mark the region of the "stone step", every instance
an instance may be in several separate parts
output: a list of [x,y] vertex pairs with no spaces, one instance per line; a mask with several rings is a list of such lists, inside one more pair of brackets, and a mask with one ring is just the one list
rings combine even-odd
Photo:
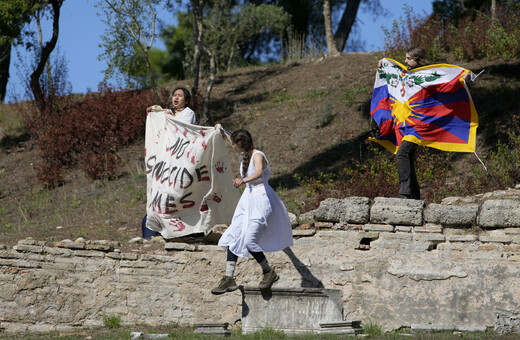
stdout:
[[269,290],[261,290],[255,287],[249,287],[241,286],[242,296],[242,333],[246,334],[267,328],[281,331],[287,334],[296,334],[310,332],[318,333],[351,334],[359,333],[360,327],[360,321],[343,321],[343,303],[341,290],[333,289],[309,288],[273,288]]

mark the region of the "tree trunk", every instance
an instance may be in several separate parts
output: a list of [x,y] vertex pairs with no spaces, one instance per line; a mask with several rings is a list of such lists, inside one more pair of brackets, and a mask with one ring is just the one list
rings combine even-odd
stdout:
[[194,16],[194,38],[195,42],[194,51],[194,83],[192,88],[193,96],[195,96],[198,90],[199,82],[200,70],[201,52],[202,46],[203,24],[203,7],[202,0],[191,0],[192,7]]
[[[47,76],[48,93],[46,94],[49,96],[54,96],[54,86],[51,67],[49,62],[48,59],[45,65],[45,69]],[[41,51],[42,49],[43,51],[43,35],[41,27],[41,18],[43,14],[43,9],[38,9],[35,14],[38,33],[38,43]]]
[[496,0],[492,0],[491,3],[491,21],[493,27],[495,25],[496,17]]
[[337,56],[340,54],[335,44],[334,37],[332,31],[332,25],[330,5],[330,0],[324,0],[323,5],[324,24],[325,28],[327,48],[327,56]]
[[203,110],[204,117],[205,121],[203,123],[207,124],[208,123],[214,124],[213,123],[213,116],[208,117],[208,109],[210,97],[214,83],[216,71],[215,54],[210,51],[204,46],[203,48],[205,52],[210,58],[210,77],[208,85],[206,89],[206,94],[204,99]]
[[155,80],[155,76],[148,56],[149,49],[145,51],[143,48],[142,52],[143,51],[145,58],[148,71],[150,78],[150,84],[154,94],[155,100],[157,105],[160,105],[160,100]]
[[5,98],[8,80],[9,79],[10,57],[11,53],[12,45],[10,41],[6,41],[4,44],[0,45],[0,102],[3,102]]
[[50,55],[54,49],[56,45],[58,39],[60,10],[63,0],[51,0],[53,23],[53,33],[51,38],[44,46],[41,52],[40,58],[34,71],[30,76],[30,88],[33,93],[34,99],[40,111],[44,110],[46,105],[45,102],[45,97],[40,84],[40,78],[43,72]]
[[353,25],[356,18],[359,7],[361,0],[349,0],[346,7],[334,36],[335,44],[338,51],[341,52],[344,50],[347,40]]

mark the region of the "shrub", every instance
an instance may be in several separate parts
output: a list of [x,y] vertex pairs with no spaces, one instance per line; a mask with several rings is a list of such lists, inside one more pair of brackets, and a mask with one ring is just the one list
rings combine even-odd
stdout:
[[119,328],[121,325],[121,320],[119,316],[112,316],[104,315],[103,318],[103,323],[105,327],[113,329],[115,328]]
[[479,12],[475,15],[469,16],[455,20],[444,20],[433,15],[426,17],[415,14],[409,6],[405,6],[405,16],[393,22],[391,29],[383,28],[385,36],[385,51],[388,56],[400,60],[404,59],[404,52],[413,46],[420,46],[425,48],[432,62],[439,61],[444,53],[451,53],[459,60],[471,60],[486,57],[493,59],[497,58],[510,59],[520,54],[520,13],[520,5],[513,4],[508,6],[497,7],[495,22],[491,17],[489,11]]
[[[63,175],[66,169],[79,165],[90,179],[112,178],[118,175],[119,167],[119,160],[115,151],[144,135],[146,118],[145,109],[154,102],[152,91],[147,90],[137,91],[117,91],[105,85],[100,85],[98,93],[89,93],[81,100],[72,96],[57,97],[53,101],[53,105],[42,112],[37,111],[30,115],[26,125],[32,136],[36,139],[43,161],[37,168],[39,181],[49,187],[54,187],[63,183]],[[163,93],[163,98],[168,98],[167,94]]]

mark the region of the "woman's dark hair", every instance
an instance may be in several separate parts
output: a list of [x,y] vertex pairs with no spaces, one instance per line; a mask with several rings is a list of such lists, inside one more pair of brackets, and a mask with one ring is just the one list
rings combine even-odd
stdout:
[[[231,135],[231,139],[233,143],[237,144],[238,146],[246,151],[250,151],[254,148],[253,141],[251,135],[247,130],[243,129],[239,129],[234,131]],[[242,173],[245,178],[246,173],[249,166],[251,155],[247,152],[243,155],[242,166]]]
[[191,95],[188,89],[187,89],[183,87],[175,87],[172,92],[172,97],[177,90],[181,90],[183,91],[186,104],[187,107],[190,103],[191,99]]
[[417,63],[418,67],[425,66],[430,64],[430,62],[427,58],[425,49],[421,47],[413,47],[408,50],[405,52],[411,55]]

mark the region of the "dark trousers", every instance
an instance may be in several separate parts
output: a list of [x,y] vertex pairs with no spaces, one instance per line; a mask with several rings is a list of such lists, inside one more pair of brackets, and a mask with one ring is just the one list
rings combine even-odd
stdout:
[[160,233],[156,231],[150,229],[146,227],[147,215],[145,215],[142,220],[142,238],[146,239],[150,239],[151,237],[160,235]]
[[[255,252],[249,251],[250,253],[258,263],[260,263],[266,259],[265,254],[262,252]],[[227,261],[231,261],[235,262],[238,260],[238,256],[234,254],[228,249],[227,252]]]
[[397,157],[397,165],[400,185],[398,197],[416,199],[420,199],[420,188],[417,180],[415,167],[415,163],[417,144],[407,141],[403,141],[399,147],[396,155]]

